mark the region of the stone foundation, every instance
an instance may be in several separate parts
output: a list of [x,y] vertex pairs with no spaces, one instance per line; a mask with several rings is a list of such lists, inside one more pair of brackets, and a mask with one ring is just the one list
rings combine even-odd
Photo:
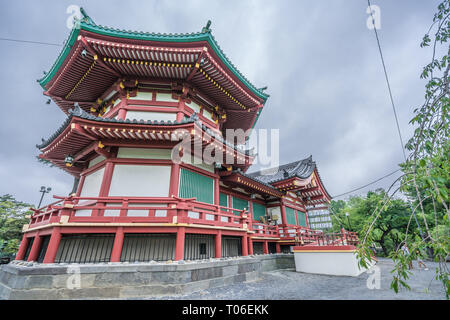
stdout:
[[0,299],[115,299],[184,294],[245,281],[253,281],[260,278],[261,272],[282,269],[295,268],[293,254],[272,254],[243,257],[215,259],[187,262],[183,261],[179,262],[117,263],[83,264],[40,264],[15,261],[7,265],[2,266],[0,270]]

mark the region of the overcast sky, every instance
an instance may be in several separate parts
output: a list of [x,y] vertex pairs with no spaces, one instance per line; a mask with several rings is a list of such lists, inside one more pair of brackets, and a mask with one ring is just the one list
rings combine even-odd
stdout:
[[[403,158],[396,126],[373,30],[367,28],[366,0],[278,1],[172,1],[48,1],[3,1],[0,16],[0,37],[62,44],[71,32],[65,25],[69,15],[65,10],[72,4],[82,6],[97,24],[130,30],[169,33],[199,32],[210,18],[213,35],[227,56],[256,87],[268,86],[267,92],[270,96],[255,128],[280,128],[280,160],[282,164],[304,158],[312,154],[327,189],[331,195],[336,195],[365,184],[397,169]],[[62,47],[0,41],[0,85],[2,94],[0,128],[0,194],[10,193],[19,200],[37,205],[40,195],[39,190],[41,185],[53,187],[52,195],[68,195],[72,186],[72,177],[60,169],[47,167],[37,162],[38,151],[35,145],[52,134],[63,122],[65,115],[54,103],[48,105],[36,80],[49,70]],[[381,10],[381,29],[378,30],[404,140],[410,137],[413,130],[409,123],[414,108],[422,103],[424,94],[424,81],[419,78],[422,67],[431,59],[431,51],[419,47],[420,41],[432,22],[432,18],[440,1],[372,0]],[[379,186],[386,187],[396,177],[395,175],[359,192],[364,193]]]

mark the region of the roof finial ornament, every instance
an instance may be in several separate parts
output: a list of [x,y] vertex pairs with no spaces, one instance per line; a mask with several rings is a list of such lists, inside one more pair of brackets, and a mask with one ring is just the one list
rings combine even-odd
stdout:
[[211,27],[211,20],[208,20],[208,21],[205,27],[202,28],[202,33],[206,33],[209,32],[207,33],[211,32],[210,25]]
[[82,14],[82,18],[81,21],[94,25],[95,25],[95,24],[92,19],[88,16],[85,10],[81,7],[80,8],[80,13]]
[[261,88],[257,89],[260,91],[268,90],[266,89],[269,87],[266,86]]

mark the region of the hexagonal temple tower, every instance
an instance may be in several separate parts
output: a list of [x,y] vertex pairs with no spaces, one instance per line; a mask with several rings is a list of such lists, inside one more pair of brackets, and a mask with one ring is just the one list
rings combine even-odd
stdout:
[[[245,131],[254,127],[268,96],[249,82],[227,58],[214,39],[208,25],[199,33],[181,34],[160,34],[119,30],[96,25],[83,11],[83,17],[75,26],[55,63],[39,82],[45,92],[68,117],[55,133],[38,145],[41,157],[75,177],[76,184],[72,194],[42,208],[36,209],[29,224],[24,227],[24,236],[16,259],[48,263],[188,260],[290,251],[291,246],[316,242],[320,232],[309,229],[306,212],[308,208],[326,206],[330,200],[311,157],[282,166],[273,174],[265,175],[260,172],[246,173],[255,156],[226,137],[227,129],[241,129]],[[220,150],[228,159],[205,162],[202,157],[212,145],[216,156]]]

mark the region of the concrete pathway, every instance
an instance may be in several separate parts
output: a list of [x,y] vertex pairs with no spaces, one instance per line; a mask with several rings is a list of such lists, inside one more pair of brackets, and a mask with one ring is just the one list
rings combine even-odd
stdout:
[[428,271],[419,271],[415,261],[413,273],[408,282],[412,290],[401,289],[397,295],[390,287],[392,276],[390,272],[394,265],[390,259],[380,259],[377,264],[380,276],[380,288],[369,289],[367,285],[369,277],[373,277],[375,273],[364,273],[357,277],[332,276],[298,273],[293,270],[282,270],[263,273],[262,279],[253,282],[241,283],[185,295],[167,296],[156,299],[172,299],[205,300],[211,299],[226,300],[238,300],[245,299],[254,300],[327,299],[333,300],[338,299],[344,300],[349,299],[367,300],[400,299],[429,300],[435,300],[446,299],[442,284],[435,279],[435,269],[438,264],[427,261]]

